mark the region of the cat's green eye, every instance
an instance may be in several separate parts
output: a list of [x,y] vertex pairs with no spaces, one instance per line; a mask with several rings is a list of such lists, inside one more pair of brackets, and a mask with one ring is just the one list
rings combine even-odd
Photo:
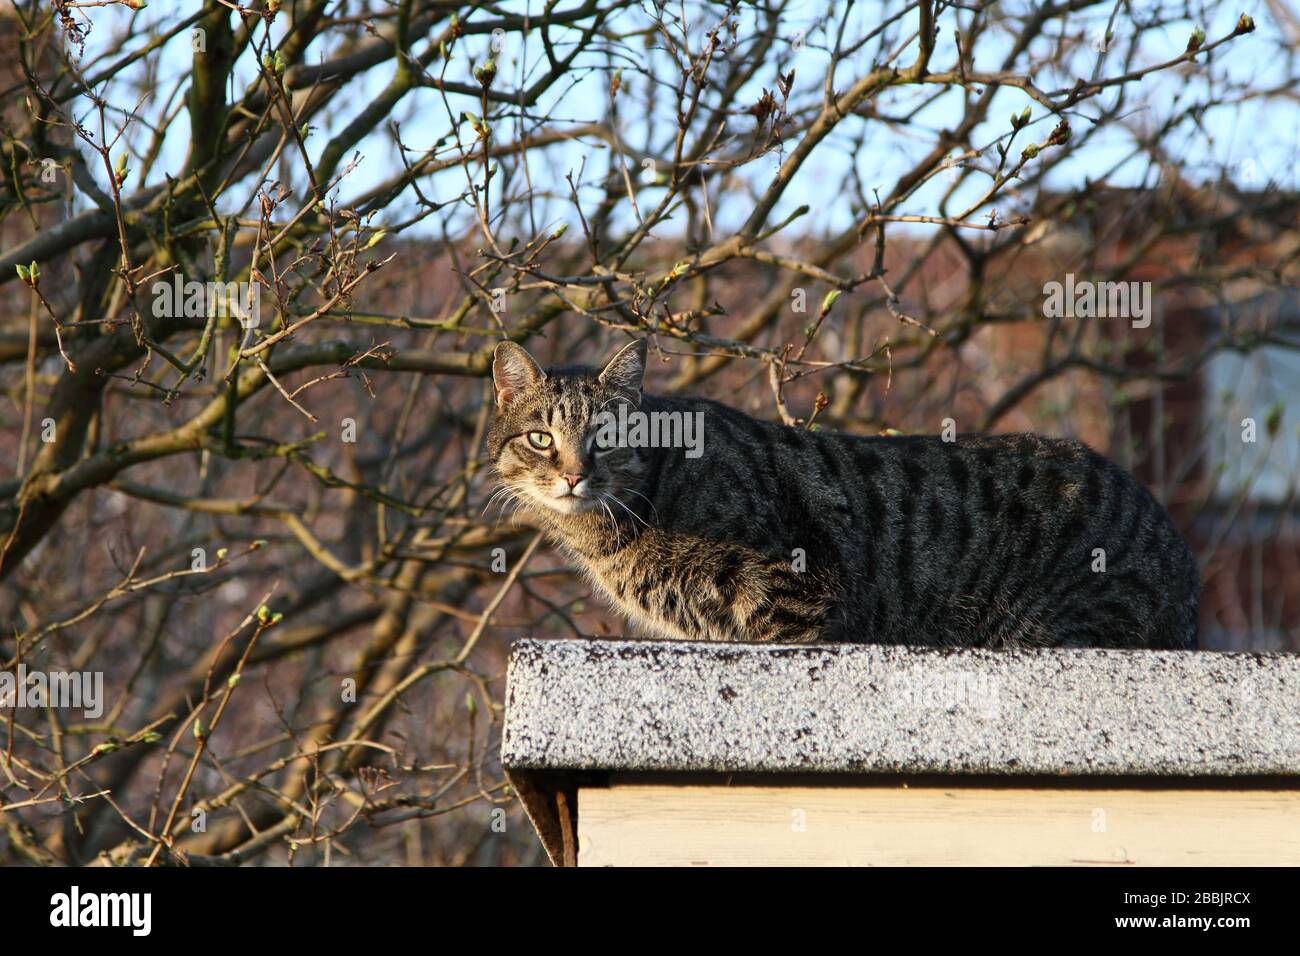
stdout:
[[548,450],[553,444],[553,438],[549,433],[537,431],[527,433],[527,439],[531,447],[538,450]]

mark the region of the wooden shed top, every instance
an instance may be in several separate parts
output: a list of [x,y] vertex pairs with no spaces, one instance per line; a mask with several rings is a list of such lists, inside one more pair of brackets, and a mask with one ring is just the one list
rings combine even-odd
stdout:
[[641,641],[522,640],[512,649],[501,759],[545,842],[557,832],[555,794],[584,774],[608,772],[1023,775],[1221,777],[1300,775],[1300,655],[1046,649],[1014,651],[928,649],[874,645],[789,646]]

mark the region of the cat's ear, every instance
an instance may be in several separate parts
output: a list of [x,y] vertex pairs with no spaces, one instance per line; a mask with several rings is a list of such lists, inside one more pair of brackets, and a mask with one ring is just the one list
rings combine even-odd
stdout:
[[644,340],[637,340],[623,347],[607,364],[598,377],[601,382],[606,383],[640,401],[647,358],[647,348]]
[[500,410],[520,392],[538,384],[546,379],[545,374],[527,351],[516,343],[507,340],[498,343],[495,349],[492,370],[496,406]]

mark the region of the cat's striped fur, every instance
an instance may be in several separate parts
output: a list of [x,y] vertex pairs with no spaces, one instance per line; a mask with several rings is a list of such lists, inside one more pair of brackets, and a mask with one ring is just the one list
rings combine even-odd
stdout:
[[[493,365],[498,409],[487,448],[505,493],[585,569],[592,582],[625,614],[652,635],[699,640],[806,642],[815,640],[983,647],[1066,646],[1194,648],[1199,582],[1193,555],[1161,505],[1131,475],[1077,441],[1026,435],[935,437],[857,437],[761,421],[714,401],[641,394],[646,350],[641,342],[626,347],[602,370],[580,367],[541,371],[520,346],[502,342]],[[601,448],[592,443],[597,413],[622,401],[644,410],[704,413],[704,454],[692,460],[679,448]]]

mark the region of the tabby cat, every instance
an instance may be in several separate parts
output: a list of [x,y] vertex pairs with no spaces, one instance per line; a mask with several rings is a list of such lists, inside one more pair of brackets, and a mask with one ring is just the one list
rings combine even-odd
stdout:
[[[633,341],[602,368],[570,367],[543,371],[520,345],[501,342],[493,364],[497,414],[489,432],[488,451],[506,497],[585,569],[592,583],[631,620],[652,635],[676,639],[757,642],[831,641],[939,646],[1194,648],[1199,582],[1194,558],[1163,507],[1131,475],[1078,441],[1023,435],[857,437],[761,421],[712,400],[642,394],[646,344]],[[621,406],[624,418],[687,418],[703,423],[702,453],[611,437],[609,415]]]

